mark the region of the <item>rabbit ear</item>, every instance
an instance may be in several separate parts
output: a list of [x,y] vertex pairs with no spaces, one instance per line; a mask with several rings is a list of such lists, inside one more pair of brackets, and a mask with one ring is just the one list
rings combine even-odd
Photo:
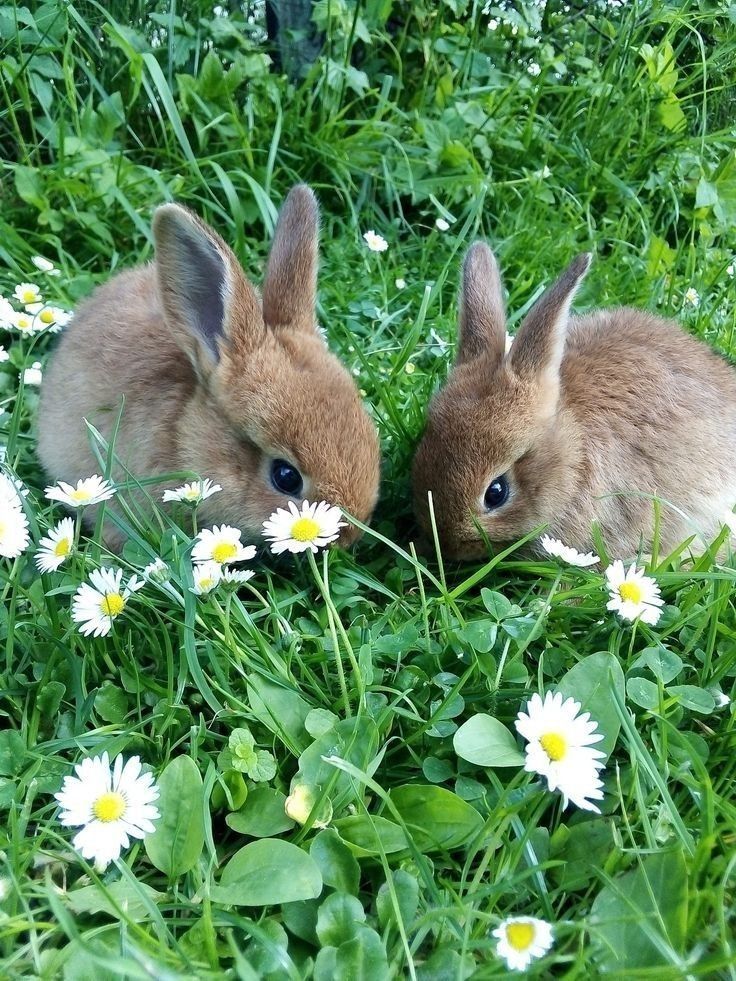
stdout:
[[156,210],[153,223],[159,286],[162,303],[170,326],[175,333],[177,342],[199,370],[209,373],[219,362],[223,344],[233,340],[241,347],[252,346],[263,333],[263,320],[256,291],[245,277],[233,253],[216,233],[185,208],[175,204],[165,204]]
[[478,241],[471,245],[464,260],[459,315],[459,337],[456,364],[462,364],[488,354],[495,360],[501,361],[505,351],[506,321],[501,278],[494,254],[484,242]]
[[318,255],[318,233],[319,213],[316,198],[309,187],[300,183],[291,189],[281,209],[267,266],[263,288],[263,318],[268,327],[285,327],[314,330]]
[[571,303],[580,283],[588,271],[592,258],[589,252],[576,257],[555,283],[548,288],[527,315],[515,337],[508,359],[511,369],[522,379],[549,386],[551,404],[556,403],[559,386],[559,376]]

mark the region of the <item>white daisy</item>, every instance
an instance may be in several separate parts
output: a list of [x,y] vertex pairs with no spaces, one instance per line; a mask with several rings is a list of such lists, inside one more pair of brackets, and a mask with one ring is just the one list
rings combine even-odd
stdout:
[[10,326],[23,334],[30,335],[37,331],[35,317],[27,312],[17,312],[13,311],[9,319]]
[[75,533],[74,522],[72,518],[65,518],[49,531],[48,536],[41,539],[35,561],[38,569],[42,572],[56,571],[72,553],[74,546],[74,537]]
[[113,497],[116,492],[108,480],[95,474],[87,478],[79,479],[75,488],[62,480],[56,485],[45,488],[45,496],[50,500],[57,500],[71,507],[79,508],[99,503]]
[[293,501],[288,501],[288,509],[278,508],[263,525],[263,536],[270,541],[272,553],[278,554],[287,551],[298,553],[311,549],[314,553],[339,537],[339,529],[348,523],[340,520],[343,516],[339,508],[323,502],[311,504],[304,500],[300,511]]
[[444,232],[446,231],[451,227],[448,221],[442,217],[438,217],[435,221],[435,225],[438,230]]
[[4,346],[0,346],[0,363],[6,363],[10,358],[10,353],[6,350]]
[[31,257],[31,261],[36,268],[45,273],[52,276],[56,276],[60,275],[60,270],[56,268],[52,262],[44,257],[36,254],[35,256]]
[[13,295],[19,302],[25,306],[40,302],[42,299],[40,288],[35,283],[20,283],[15,287]]
[[7,327],[11,326],[11,319],[15,312],[11,303],[4,297],[0,296],[0,326]]
[[141,762],[138,756],[131,757],[125,764],[122,756],[116,756],[111,770],[107,751],[99,757],[86,758],[74,767],[76,776],[65,776],[60,792],[54,795],[61,808],[59,818],[62,825],[81,828],[73,840],[73,845],[86,859],[94,861],[99,871],[119,857],[122,849],[130,846],[130,838],[142,839],[155,830],[152,822],[160,818],[159,810],[153,803],[160,795],[151,773],[141,774]]
[[212,482],[208,477],[201,481],[194,481],[187,483],[173,490],[167,489],[164,493],[162,499],[165,502],[183,502],[196,505],[216,493],[222,490],[221,486]]
[[9,479],[2,474],[2,484],[0,488],[0,556],[8,558],[17,558],[28,546],[30,540],[28,530],[28,521],[19,496]]
[[395,287],[400,290],[405,289],[406,285],[405,279],[400,277],[395,280]]
[[145,583],[133,575],[125,586],[122,581],[123,573],[121,569],[101,568],[90,573],[90,583],[80,585],[73,598],[72,619],[79,624],[80,633],[97,637],[107,635],[113,627],[114,620],[125,610],[130,595],[142,587]]
[[554,941],[552,926],[546,921],[531,917],[512,917],[504,920],[491,934],[498,939],[496,954],[505,961],[508,969],[523,971],[527,969],[532,960],[542,957],[550,950]]
[[568,564],[580,567],[585,567],[593,565],[600,561],[599,556],[591,552],[586,553],[582,553],[572,547],[566,545],[559,540],[554,539],[547,535],[543,535],[540,539],[540,543],[543,549],[550,555],[561,559]]
[[256,553],[255,545],[244,546],[241,541],[241,533],[239,529],[225,524],[208,529],[204,529],[198,534],[192,554],[193,563],[202,563],[212,561],[222,564],[245,561],[252,559]]
[[388,242],[380,235],[373,230],[368,230],[363,236],[364,240],[371,251],[382,253],[388,249]]
[[59,329],[66,325],[71,318],[71,314],[57,307],[41,303],[29,304],[27,308],[27,313],[32,314],[35,319],[34,330],[48,329],[51,333],[55,327]]
[[692,286],[684,293],[684,302],[694,307],[698,307],[700,302],[699,293]]
[[214,589],[222,580],[223,568],[221,564],[215,561],[209,561],[193,565],[193,575],[194,585],[190,591],[197,595],[206,595]]
[[539,64],[535,62],[531,62],[527,67],[527,72],[533,77],[538,77],[541,72],[541,68]]
[[603,799],[598,771],[603,768],[604,754],[590,747],[604,738],[603,734],[595,732],[598,724],[590,719],[589,713],[578,715],[581,705],[572,698],[563,699],[562,693],[547,692],[543,700],[536,692],[526,705],[527,713],[520,712],[515,722],[516,730],[527,740],[525,770],[545,777],[550,791],[560,790],[564,807],[571,801],[582,809],[599,812],[599,808],[591,801]]
[[162,583],[167,581],[170,577],[170,571],[168,565],[158,556],[154,561],[148,564],[142,571],[143,579],[149,582]]
[[654,579],[645,575],[643,569],[638,570],[633,562],[625,573],[623,561],[617,559],[605,571],[611,598],[607,604],[607,609],[618,612],[622,618],[631,621],[638,618],[650,625],[656,625],[661,615],[661,607],[665,604],[660,595],[660,588]]
[[23,507],[20,498],[28,495],[28,491],[19,479],[10,477],[3,473],[0,473],[0,501],[6,501],[12,505],[19,508]]
[[32,363],[31,367],[25,369],[23,375],[23,381],[25,386],[39,387],[41,385],[43,376],[41,362],[37,361]]
[[223,567],[221,579],[223,583],[236,585],[240,585],[250,580],[255,574],[254,570],[239,570]]

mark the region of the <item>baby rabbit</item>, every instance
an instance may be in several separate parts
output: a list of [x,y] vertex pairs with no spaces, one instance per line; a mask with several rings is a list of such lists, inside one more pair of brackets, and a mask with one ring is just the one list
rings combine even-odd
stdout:
[[[150,477],[170,471],[192,470],[222,485],[222,492],[203,502],[198,513],[201,525],[219,521],[235,524],[247,538],[258,539],[262,523],[277,507],[306,499],[337,504],[362,521],[368,521],[376,503],[379,479],[379,450],[376,429],[363,407],[351,375],[327,349],[314,323],[318,253],[318,207],[311,189],[300,184],[291,190],[282,208],[266,270],[262,301],[224,240],[186,208],[170,203],[157,208],[152,222],[157,256],[152,264],[121,273],[96,290],[79,309],[46,371],[41,395],[38,444],[41,461],[50,475],[70,482],[99,470],[84,420],[88,420],[109,440],[123,402],[122,421],[115,440],[115,455],[135,477]],[[120,548],[123,535],[111,523],[104,536],[109,547]],[[357,528],[346,527],[340,540],[343,545],[358,537]]]
[[[466,255],[461,288],[457,361],[444,388],[431,401],[426,430],[416,454],[413,470],[415,506],[422,529],[431,534],[428,494],[431,490],[437,531],[445,555],[466,560],[487,554],[484,536],[496,543],[511,543],[543,524],[551,535],[583,551],[592,547],[591,522],[598,522],[604,541],[621,556],[631,556],[651,544],[654,532],[653,495],[661,499],[660,549],[666,551],[696,533],[706,541],[720,531],[736,500],[736,372],[702,343],[687,335],[673,322],[630,308],[602,310],[571,318],[570,305],[592,257],[580,254],[528,313],[505,355],[505,313],[500,275],[494,255],[483,242],[475,242]],[[535,554],[544,554],[538,541],[531,546]]]

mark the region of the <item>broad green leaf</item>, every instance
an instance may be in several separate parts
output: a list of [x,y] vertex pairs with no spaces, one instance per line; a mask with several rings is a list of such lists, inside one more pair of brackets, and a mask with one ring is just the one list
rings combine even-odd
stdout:
[[630,701],[643,708],[650,711],[658,711],[660,704],[660,697],[659,690],[656,684],[644,678],[636,677],[629,679],[626,686],[627,695]]
[[391,820],[375,815],[358,814],[338,819],[332,823],[341,837],[358,857],[373,855],[388,854],[405,850],[408,844],[403,829]]
[[328,896],[321,904],[318,913],[316,930],[319,941],[324,946],[338,946],[344,942],[354,938],[361,924],[365,922],[366,915],[361,902],[354,896],[339,891]]
[[352,852],[346,843],[340,839],[339,835],[333,829],[326,829],[319,832],[312,841],[310,847],[310,854],[318,865],[324,883],[342,892],[357,895],[360,877],[360,868]]
[[308,733],[315,739],[334,728],[336,724],[339,720],[337,715],[330,711],[318,708],[310,711],[305,720],[305,727]]
[[375,754],[378,743],[378,730],[372,719],[364,716],[344,719],[313,742],[299,757],[299,770],[303,781],[312,786],[325,786],[337,776],[329,795],[334,799],[352,786],[352,778],[346,773],[337,770],[322,758],[336,756],[346,760],[362,770],[366,771]]
[[304,723],[310,711],[310,705],[296,692],[254,674],[248,678],[248,695],[251,708],[257,719],[282,740],[291,751],[300,751],[306,744],[307,740],[304,728]]
[[263,906],[316,898],[322,892],[323,884],[318,866],[308,853],[292,843],[272,838],[254,841],[237,851],[224,868],[219,885],[212,887],[211,897],[214,901],[228,905],[247,906]]
[[272,837],[292,828],[295,824],[285,813],[286,798],[284,794],[270,787],[257,787],[250,791],[244,804],[240,810],[227,815],[226,823],[234,831],[256,838]]
[[353,939],[343,943],[336,949],[334,981],[388,981],[390,975],[385,947],[378,933],[369,927],[362,927]]
[[123,721],[128,711],[128,696],[124,690],[110,681],[106,681],[102,685],[95,696],[94,705],[95,711],[105,722],[118,724]]
[[656,678],[664,684],[668,684],[683,670],[683,661],[676,653],[662,646],[658,646],[644,649],[635,661],[634,666],[646,665],[652,672]]
[[26,754],[26,744],[21,734],[14,730],[9,729],[0,733],[0,776],[15,776],[23,767]]
[[667,694],[676,697],[682,706],[690,710],[703,714],[709,714],[714,711],[715,705],[715,701],[712,695],[707,691],[699,687],[691,685],[667,686]]
[[598,963],[604,972],[613,974],[667,965],[673,971],[681,968],[683,978],[688,972],[680,956],[684,951],[687,932],[688,886],[686,864],[682,851],[678,849],[644,856],[635,870],[619,876],[601,890],[593,903],[591,914],[591,937],[598,950]]
[[126,880],[119,880],[103,886],[92,885],[70,891],[65,894],[65,900],[76,915],[86,914],[105,913],[114,918],[119,918],[121,909],[130,920],[138,922],[148,919],[150,915],[150,904],[157,904],[166,898],[165,893],[156,890],[142,882],[132,883]]
[[477,714],[462,725],[454,735],[453,744],[455,751],[459,757],[473,764],[490,767],[522,766],[525,758],[511,732],[504,724],[491,716],[484,714]]
[[382,929],[400,920],[408,932],[416,916],[419,898],[419,884],[417,878],[404,869],[397,869],[390,872],[395,899],[392,895],[388,882],[383,883],[378,891],[376,903],[379,923]]
[[625,693],[625,684],[623,672],[618,659],[608,652],[599,652],[587,656],[571,668],[560,681],[556,688],[565,696],[573,698],[581,704],[581,711],[590,713],[591,720],[598,723],[598,732],[604,734],[604,739],[595,745],[595,749],[599,750],[609,756],[614,749],[620,728],[620,722],[611,693],[612,686],[617,689],[623,702]]
[[158,780],[160,796],[156,804],[162,817],[156,822],[156,831],[145,838],[145,850],[153,865],[172,879],[192,869],[201,855],[204,842],[204,796],[202,780],[198,767],[190,757],[182,755],[174,759],[165,767]]
[[391,800],[403,819],[419,850],[449,850],[467,845],[480,833],[484,822],[478,811],[451,791],[435,785],[412,785],[394,788],[390,794]]

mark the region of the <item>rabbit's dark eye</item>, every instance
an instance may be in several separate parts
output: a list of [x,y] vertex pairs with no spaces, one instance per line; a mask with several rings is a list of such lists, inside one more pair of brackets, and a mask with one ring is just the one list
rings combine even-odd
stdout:
[[276,459],[272,461],[270,473],[271,483],[278,492],[291,496],[298,496],[301,492],[303,488],[303,479],[297,468],[283,459]]
[[498,508],[504,504],[508,498],[509,492],[509,484],[505,474],[494,479],[488,486],[485,492],[484,499],[484,504],[487,510],[493,510]]

